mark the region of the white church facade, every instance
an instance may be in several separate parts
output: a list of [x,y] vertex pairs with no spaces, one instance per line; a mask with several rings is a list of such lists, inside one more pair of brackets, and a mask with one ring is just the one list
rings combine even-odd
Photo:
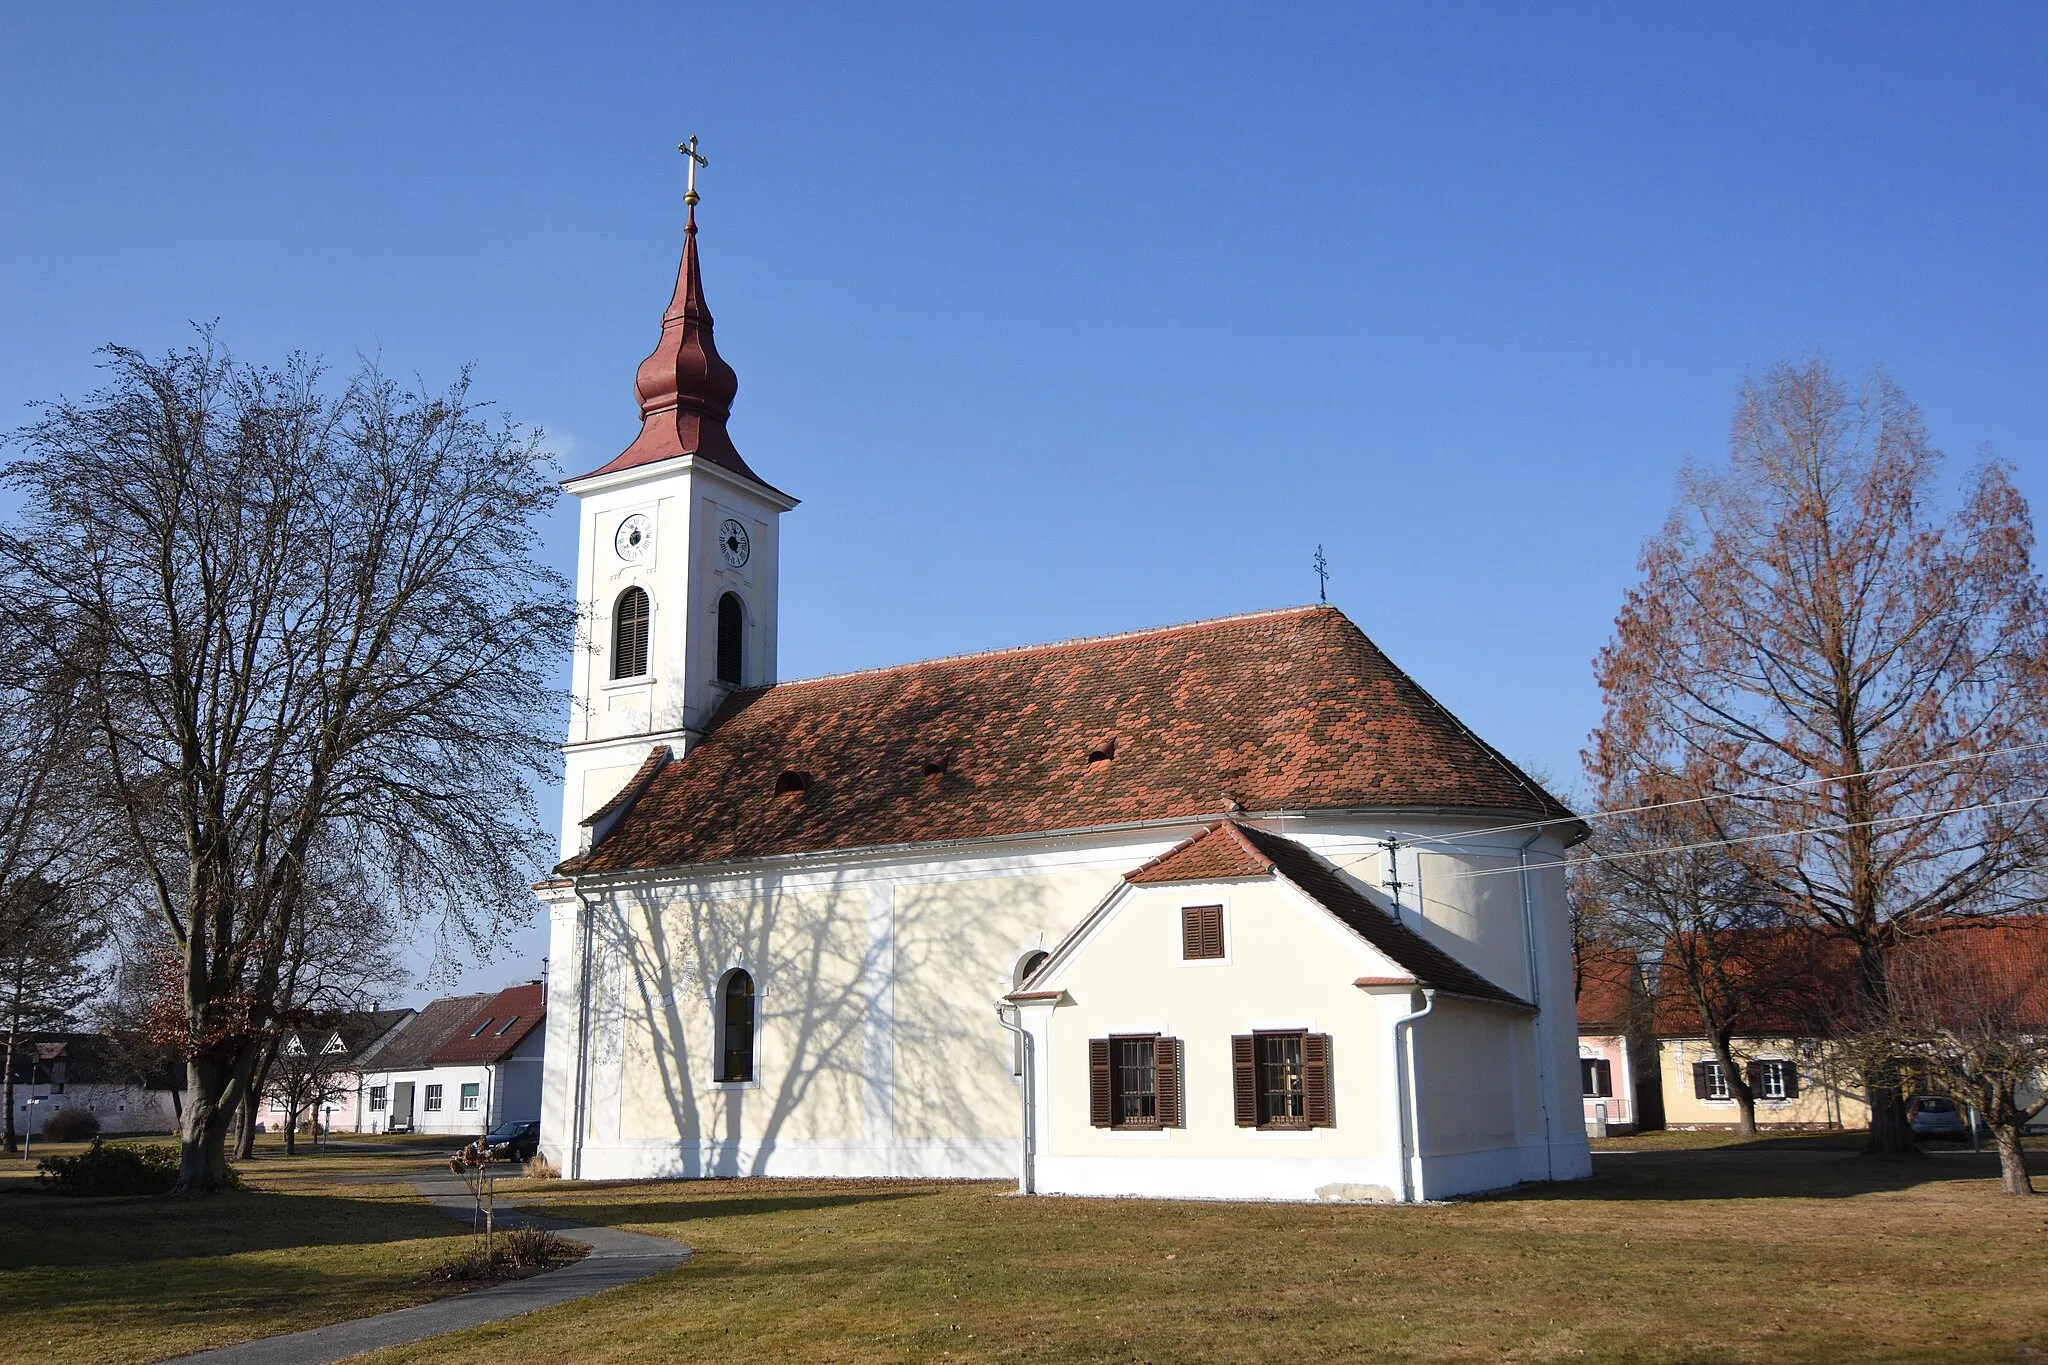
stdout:
[[538,889],[552,918],[542,1145],[575,1178],[735,1176],[1010,1177],[1033,1192],[1208,1197],[1418,1200],[1589,1173],[1579,1094],[1569,935],[1558,857],[1584,830],[1565,808],[1436,703],[1333,607],[1299,608],[794,682],[775,678],[780,517],[797,505],[742,460],[725,429],[737,381],[715,349],[699,271],[693,196],[682,267],[657,348],[638,372],[643,431],[623,455],[564,486],[581,504],[577,586],[591,632],[575,658],[561,865]]

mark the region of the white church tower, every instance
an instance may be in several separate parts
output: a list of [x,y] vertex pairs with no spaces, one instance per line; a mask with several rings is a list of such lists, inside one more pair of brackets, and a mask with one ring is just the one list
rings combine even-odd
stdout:
[[629,448],[608,463],[563,485],[581,504],[576,588],[584,619],[584,638],[573,662],[573,704],[565,747],[563,857],[580,852],[588,837],[583,820],[616,795],[657,745],[679,756],[700,736],[731,692],[776,680],[779,517],[798,501],[763,481],[739,455],[726,429],[738,378],[713,345],[713,321],[704,300],[696,237],[693,138],[685,241],[678,279],[653,353],[640,365],[635,384],[644,426]]

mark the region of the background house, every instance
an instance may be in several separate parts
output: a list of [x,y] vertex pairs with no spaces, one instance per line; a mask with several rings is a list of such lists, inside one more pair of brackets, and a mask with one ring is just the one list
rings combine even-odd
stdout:
[[408,1008],[322,1013],[283,1033],[257,1113],[259,1131],[279,1131],[292,1120],[295,1107],[299,1127],[349,1130],[357,1110],[360,1081],[359,1060],[396,1032],[416,1012]]
[[35,1136],[52,1115],[67,1108],[92,1112],[105,1135],[175,1132],[182,1110],[183,1066],[175,1052],[94,1033],[39,1034],[20,1043],[14,1061],[14,1120],[17,1131]]
[[1589,1136],[1629,1133],[1663,1125],[1664,1117],[1656,1043],[1651,1028],[1652,1002],[1644,968],[1633,950],[1611,945],[1595,944],[1582,946],[1576,954],[1578,1045],[1583,1114]]
[[544,986],[534,981],[493,994],[450,997],[432,1001],[362,1059],[354,1122],[359,1132],[480,1134],[504,1120],[539,1120],[545,1020]]
[[[1842,1029],[1856,1017],[1854,952],[1845,942],[1783,929],[1746,934],[1728,969],[1737,978],[1768,980],[1771,989],[1747,1005],[1731,1049],[1756,1095],[1756,1122],[1761,1129],[1856,1128],[1868,1126],[1869,1111],[1861,1076],[1840,1043]],[[1696,1010],[1671,972],[1666,972],[1656,993],[1654,1023],[1668,1127],[1687,1129],[1734,1128],[1738,1111],[1722,1065],[1714,1056]],[[2048,1030],[2048,916],[1971,921],[1934,931],[1981,970],[1981,979],[2043,1028]]]

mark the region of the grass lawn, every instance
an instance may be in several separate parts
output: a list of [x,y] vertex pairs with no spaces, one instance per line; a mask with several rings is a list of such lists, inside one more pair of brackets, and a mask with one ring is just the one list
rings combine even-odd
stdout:
[[[146,1361],[249,1338],[286,1332],[440,1297],[457,1287],[413,1284],[419,1272],[467,1245],[468,1234],[459,1224],[413,1198],[406,1179],[421,1169],[432,1146],[401,1156],[364,1155],[344,1138],[327,1155],[284,1158],[278,1138],[240,1168],[248,1189],[203,1200],[72,1198],[33,1193],[34,1163],[0,1156],[0,1362],[119,1364]],[[38,1148],[34,1156],[82,1151],[82,1143]]]
[[687,1266],[637,1285],[529,1318],[364,1358],[377,1364],[500,1365],[505,1361],[1265,1361],[1269,1360],[1978,1361],[2048,1356],[2048,1203],[2000,1196],[1992,1158],[1945,1154],[1907,1163],[1867,1163],[1845,1153],[1841,1138],[1776,1138],[1745,1146],[1703,1136],[1687,1147],[1663,1138],[1600,1154],[1595,1179],[1445,1207],[1395,1208],[1018,1199],[989,1184],[746,1181],[527,1187],[564,1216],[678,1237],[698,1250]]

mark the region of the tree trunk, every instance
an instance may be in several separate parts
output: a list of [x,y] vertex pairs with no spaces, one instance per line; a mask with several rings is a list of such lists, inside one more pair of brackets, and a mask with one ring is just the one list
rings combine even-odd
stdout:
[[287,1106],[284,1151],[286,1156],[297,1156],[297,1129],[300,1112],[295,1103]]
[[1993,1126],[1995,1142],[1999,1154],[2003,1191],[2010,1195],[2031,1195],[2037,1192],[2032,1185],[2023,1143],[2023,1126],[2017,1123],[2000,1123]]
[[[170,1193],[187,1196],[209,1194],[228,1186],[233,1178],[227,1160],[226,1141],[235,1118],[237,1058],[211,1051],[187,1060],[188,1098],[182,1121],[180,1173]],[[248,1094],[246,1085],[239,1088],[243,1096]]]
[[240,1120],[236,1130],[235,1160],[248,1160],[254,1158],[257,1112],[275,1062],[277,1043],[274,1038],[264,1050],[260,1063],[255,1070],[239,1113]]
[[4,1083],[0,1083],[0,1106],[4,1106],[4,1121],[0,1121],[0,1129],[4,1129],[4,1148],[7,1153],[12,1154],[19,1150],[19,1137],[14,1119],[15,1101],[15,1063],[18,1045],[19,1011],[10,1015],[4,1057]]
[[1922,1155],[1921,1149],[1913,1135],[1897,1076],[1887,1067],[1882,1073],[1873,1073],[1865,1077],[1866,1100],[1870,1111],[1870,1127],[1862,1154],[1873,1156],[1906,1157]]
[[1731,1040],[1725,1037],[1715,1037],[1712,1041],[1713,1050],[1727,1080],[1730,1093],[1737,1106],[1737,1133],[1746,1138],[1755,1138],[1758,1134],[1755,1115],[1755,1098],[1745,1071],[1737,1066],[1733,1056]]

